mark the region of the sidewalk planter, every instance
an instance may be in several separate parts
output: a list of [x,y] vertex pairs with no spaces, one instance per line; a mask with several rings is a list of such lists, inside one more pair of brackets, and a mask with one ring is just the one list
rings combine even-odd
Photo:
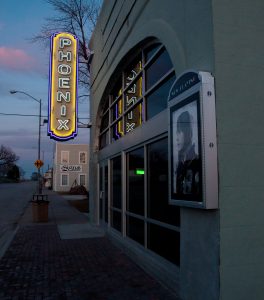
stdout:
[[33,200],[31,201],[32,205],[32,212],[33,222],[48,222],[48,208],[49,206],[48,195],[43,195],[35,194],[37,195],[33,195]]

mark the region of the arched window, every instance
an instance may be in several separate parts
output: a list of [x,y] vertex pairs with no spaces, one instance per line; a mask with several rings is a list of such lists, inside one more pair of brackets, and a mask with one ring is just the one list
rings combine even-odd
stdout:
[[100,149],[124,136],[163,110],[167,108],[167,99],[170,88],[175,79],[175,73],[169,55],[164,46],[160,43],[156,42],[144,47],[137,51],[129,63],[122,65],[122,70],[118,74],[114,74],[113,80],[117,79],[115,84],[106,98],[103,107],[103,113],[100,130]]

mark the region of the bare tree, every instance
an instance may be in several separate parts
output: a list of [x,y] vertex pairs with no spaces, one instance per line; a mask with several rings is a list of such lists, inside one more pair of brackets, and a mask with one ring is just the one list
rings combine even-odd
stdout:
[[5,147],[4,145],[1,145],[0,150],[0,167],[10,166],[14,164],[19,158],[9,147]]
[[56,15],[46,19],[46,23],[42,27],[40,33],[31,38],[33,42],[42,42],[48,48],[50,37],[53,33],[60,32],[68,32],[77,36],[79,40],[79,83],[88,90],[89,88],[89,77],[90,79],[88,61],[90,54],[88,47],[88,43],[96,23],[100,9],[102,0],[44,0],[48,3],[53,6]]

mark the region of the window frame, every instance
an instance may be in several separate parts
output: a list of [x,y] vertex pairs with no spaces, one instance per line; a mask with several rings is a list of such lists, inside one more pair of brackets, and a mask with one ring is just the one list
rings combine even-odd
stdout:
[[[60,180],[61,178],[60,182],[60,185],[63,187],[68,187],[69,185],[69,173],[62,173],[60,177],[61,177]],[[62,176],[66,176],[67,180],[67,184],[64,185],[63,182],[62,178],[64,177]]]
[[[61,164],[69,164],[70,160],[69,159],[69,151],[67,150],[61,150]],[[67,158],[67,162],[64,162],[63,159],[63,154],[66,154]]]
[[[86,178],[86,174],[84,173],[80,173],[82,174],[78,174],[79,185],[82,185],[86,187],[87,185]],[[84,176],[84,184],[81,184],[81,176]]]
[[[148,43],[136,51],[133,56],[130,57],[122,69],[116,76],[118,79],[105,98],[102,108],[105,111],[102,111],[101,120],[108,114],[108,124],[102,131],[100,126],[99,141],[99,149],[102,149],[113,143],[143,124],[148,121],[147,116],[147,97],[169,79],[176,74],[171,60],[171,68],[146,90],[146,78],[145,74],[146,70],[159,56],[164,50],[167,51],[166,47],[159,41],[155,40]],[[125,97],[128,90],[131,89],[132,85],[140,81],[140,96],[136,95],[137,99],[131,106],[126,106]],[[127,122],[126,122],[128,114],[139,106],[141,105],[136,113],[140,113],[140,117],[135,124],[131,130],[127,130]],[[137,60],[141,62],[141,67],[133,79],[129,83],[127,86],[125,83],[125,77],[128,73],[129,68],[135,64]],[[121,112],[115,119],[113,116],[115,105],[123,98]],[[157,47],[146,62],[146,51],[150,46],[157,44]],[[117,134],[114,134],[120,121],[121,129],[118,129]],[[113,100],[112,91],[114,91],[117,96]],[[116,93],[121,85],[121,94]],[[157,112],[158,115],[164,110]],[[122,83],[120,84],[120,79]]]
[[[87,151],[79,151],[79,164],[87,164]],[[85,162],[81,162],[81,154],[83,154],[84,152]]]

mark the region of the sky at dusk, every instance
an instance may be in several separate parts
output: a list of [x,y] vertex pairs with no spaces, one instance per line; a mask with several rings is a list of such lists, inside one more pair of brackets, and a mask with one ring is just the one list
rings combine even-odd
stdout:
[[[33,172],[37,171],[34,165],[38,154],[38,122],[39,104],[28,96],[18,93],[14,94],[10,94],[10,90],[16,90],[25,92],[29,94],[34,98],[42,100],[42,119],[47,118],[48,112],[48,83],[49,61],[49,49],[45,49],[39,44],[33,43],[29,40],[40,31],[40,27],[45,23],[45,18],[55,14],[52,7],[43,0],[7,0],[1,1],[0,18],[0,109],[0,144],[11,148],[20,158],[17,164],[26,172],[25,177],[29,178]],[[47,136],[47,125],[45,124],[41,129],[41,158],[44,162],[43,171],[45,172],[52,164],[53,153],[55,142]],[[83,123],[87,123],[89,115],[88,100],[82,100],[78,105],[79,110],[78,116]],[[89,129],[79,128],[77,137],[68,143],[82,144],[89,143]],[[13,116],[4,114],[12,114],[35,115],[37,116]]]

